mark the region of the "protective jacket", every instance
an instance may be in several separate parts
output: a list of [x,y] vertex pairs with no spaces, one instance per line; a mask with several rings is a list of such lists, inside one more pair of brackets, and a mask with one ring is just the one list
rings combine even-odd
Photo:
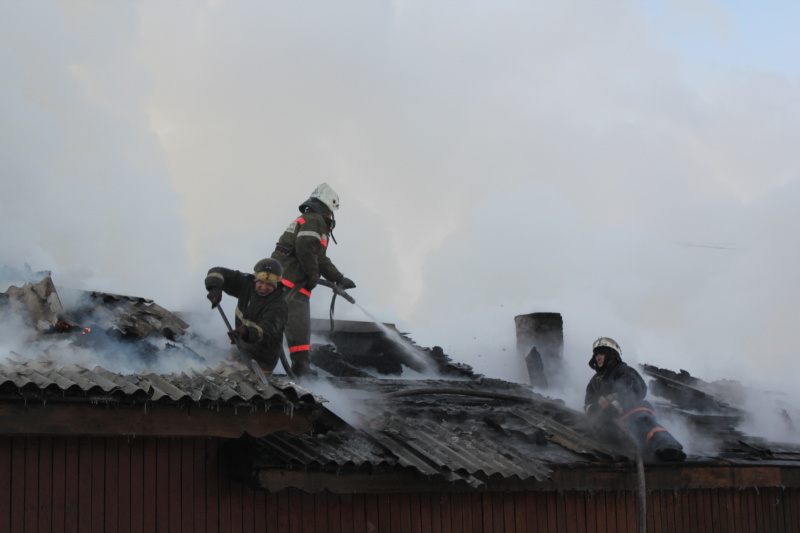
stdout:
[[220,267],[210,269],[205,280],[206,290],[219,288],[229,295],[238,298],[236,310],[235,327],[243,325],[247,328],[247,334],[241,346],[245,353],[257,361],[263,370],[271,372],[277,364],[281,352],[283,335],[287,320],[288,308],[283,296],[283,286],[279,284],[274,291],[267,295],[262,295],[255,291],[256,278],[251,274]]
[[602,398],[616,399],[621,407],[626,412],[644,399],[647,393],[647,385],[637,371],[623,362],[618,354],[611,351],[612,355],[607,356],[603,367],[598,367],[593,356],[589,363],[590,367],[594,369],[596,373],[587,385],[585,400],[585,411],[590,414],[598,408],[603,408]]
[[645,400],[647,385],[637,371],[623,362],[617,352],[612,352],[606,356],[604,367],[598,367],[593,356],[588,365],[597,372],[587,386],[585,400],[585,411],[592,419],[596,429],[607,437],[614,432],[615,425],[612,421],[616,419],[624,425],[636,441],[643,459],[647,462],[656,460],[671,461],[682,461],[686,456],[680,443],[658,422],[653,406]]
[[[282,283],[290,288],[299,283],[304,283],[310,279],[317,279],[321,276],[335,283],[339,283],[344,276],[327,257],[326,253],[330,234],[330,228],[328,220],[320,214],[314,211],[307,203],[300,205],[301,210],[306,207],[305,211],[289,225],[281,236],[271,257],[281,262],[284,270]],[[310,296],[310,292],[303,289],[299,293]]]

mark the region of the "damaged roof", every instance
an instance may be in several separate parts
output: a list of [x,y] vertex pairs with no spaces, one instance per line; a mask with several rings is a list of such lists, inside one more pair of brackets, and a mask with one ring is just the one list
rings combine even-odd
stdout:
[[124,374],[112,372],[98,366],[90,369],[71,363],[66,364],[40,357],[34,360],[26,359],[0,363],[0,396],[5,401],[80,403],[89,400],[96,404],[143,405],[193,404],[208,406],[226,405],[279,406],[301,404],[318,405],[323,399],[293,382],[275,376],[266,385],[251,373],[223,362],[215,369],[206,369],[201,372],[189,370],[180,373],[158,374],[147,371],[137,374]]
[[[266,385],[247,372],[225,363],[213,369],[166,374],[145,371],[125,374],[61,363],[47,353],[36,359],[17,358],[0,365],[0,404],[90,404],[108,407],[161,406],[251,409],[261,412],[274,408],[301,409],[314,414],[294,425],[250,425],[217,432],[228,438],[231,458],[254,484],[272,491],[294,486],[311,491],[333,489],[346,476],[357,476],[360,484],[376,483],[395,490],[406,481],[410,490],[418,490],[421,480],[433,486],[482,489],[491,484],[557,487],[587,485],[587,471],[594,472],[592,479],[611,479],[615,483],[635,483],[619,476],[634,469],[629,457],[596,439],[585,415],[525,384],[487,378],[474,373],[470,366],[452,360],[440,347],[421,348],[391,325],[338,321],[332,331],[327,321],[317,321],[311,358],[322,376],[302,386],[274,374]],[[641,368],[650,385],[650,398],[658,414],[682,421],[707,445],[694,448],[673,483],[689,483],[687,469],[737,465],[800,469],[800,446],[772,442],[746,433],[742,428],[749,415],[745,407],[736,401],[743,394],[736,383],[708,383],[688,375],[646,365]],[[15,294],[51,326],[38,328],[41,335],[67,335],[90,348],[115,336],[140,349],[140,355],[158,359],[175,348],[189,326],[183,319],[146,299],[94,292],[86,293],[67,309],[54,304],[52,283],[49,279]],[[800,474],[790,478],[780,469],[769,482],[800,487]],[[781,413],[788,427],[800,415],[787,405]],[[75,335],[80,329],[97,326],[105,335]],[[192,434],[197,419],[188,421],[179,434]],[[166,345],[150,342],[156,336],[174,341]],[[736,476],[718,475],[719,483]],[[182,351],[203,358],[184,346]],[[662,467],[676,473],[674,464]],[[242,427],[252,436],[241,437]],[[435,378],[425,371],[433,367]],[[326,391],[315,396],[310,390]]]
[[[312,361],[328,375],[318,381],[320,389],[330,391],[324,414],[317,419],[313,433],[292,436],[279,433],[231,444],[247,472],[256,472],[250,482],[274,492],[293,485],[308,491],[333,490],[345,475],[367,474],[359,483],[375,482],[375,476],[405,473],[429,483],[482,489],[494,480],[505,486],[524,484],[551,488],[570,483],[586,487],[586,470],[596,472],[592,479],[607,479],[610,483],[634,486],[634,462],[621,451],[612,449],[596,439],[585,413],[568,408],[563,401],[538,394],[531,386],[474,375],[468,367],[458,366],[458,378],[424,379],[396,379],[390,370],[408,357],[402,350],[380,346],[369,366],[354,364],[370,352],[348,353],[356,345],[351,338],[340,346],[320,345],[312,348]],[[672,489],[680,483],[768,483],[794,485],[800,483],[800,446],[769,441],[738,430],[747,413],[740,407],[730,403],[730,386],[725,387],[650,366],[642,366],[658,413],[687,424],[709,446],[695,449],[684,464],[652,464],[647,469],[664,473],[661,482]],[[735,466],[777,469],[768,475],[761,471],[754,479],[728,474],[704,474],[709,470]],[[452,361],[437,348],[422,352],[436,355],[437,365],[445,376]],[[304,477],[285,476],[286,471],[303,471]],[[391,486],[397,491],[402,478],[392,478]],[[312,473],[329,475],[313,483]],[[598,469],[615,473],[597,477]],[[369,346],[368,335],[358,341]]]

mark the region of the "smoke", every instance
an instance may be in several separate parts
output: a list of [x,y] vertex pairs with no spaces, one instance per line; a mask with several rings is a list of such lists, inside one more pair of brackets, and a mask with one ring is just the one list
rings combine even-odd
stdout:
[[[208,268],[219,265],[246,271],[266,255],[314,187],[325,180],[339,193],[342,203],[329,256],[359,286],[350,293],[379,320],[396,324],[422,346],[441,345],[449,355],[492,377],[518,380],[522,368],[515,351],[513,316],[537,311],[562,312],[571,391],[582,391],[592,372],[585,365],[592,340],[603,334],[619,341],[626,361],[686,370],[705,379],[746,378],[746,382],[788,386],[799,377],[790,357],[800,349],[793,327],[800,317],[796,276],[800,262],[797,203],[800,198],[798,62],[783,51],[797,49],[797,32],[785,26],[795,6],[763,7],[756,18],[739,7],[708,1],[701,12],[677,3],[516,2],[488,3],[407,2],[300,6],[249,2],[166,3],[42,2],[1,3],[0,174],[7,192],[0,200],[0,264],[52,270],[56,284],[153,298],[165,307],[209,316],[201,282]],[[312,300],[315,317],[327,317],[330,296],[320,288]],[[335,312],[343,319],[364,319],[358,308],[340,301]],[[225,339],[214,319],[203,331]],[[770,39],[761,38],[765,21],[772,21]]]

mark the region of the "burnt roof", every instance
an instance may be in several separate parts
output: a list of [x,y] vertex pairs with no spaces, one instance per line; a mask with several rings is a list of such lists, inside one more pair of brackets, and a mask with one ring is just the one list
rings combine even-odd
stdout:
[[216,406],[220,405],[266,407],[283,407],[304,404],[316,407],[323,399],[293,382],[276,376],[264,384],[250,372],[222,362],[216,369],[166,374],[158,374],[147,371],[136,374],[115,373],[98,366],[89,369],[76,364],[66,364],[40,357],[36,359],[21,359],[0,363],[0,398],[3,402],[84,403],[126,405],[191,405]]

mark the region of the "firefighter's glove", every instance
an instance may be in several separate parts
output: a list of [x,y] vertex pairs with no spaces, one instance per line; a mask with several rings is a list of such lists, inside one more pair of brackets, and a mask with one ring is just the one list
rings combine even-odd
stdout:
[[212,303],[212,309],[217,307],[221,301],[222,295],[222,289],[218,288],[213,288],[208,290],[207,298]]
[[237,338],[246,341],[248,335],[246,327],[242,325],[227,333],[231,341],[231,344],[235,344]]
[[339,284],[343,290],[352,289],[356,287],[356,285],[353,281],[346,277],[343,277],[339,283]]
[[625,412],[621,404],[620,404],[616,393],[600,397],[597,403],[603,412],[615,417],[621,416]]
[[311,291],[318,285],[319,280],[319,276],[313,276],[308,278],[308,279],[305,283],[304,288],[310,292]]

